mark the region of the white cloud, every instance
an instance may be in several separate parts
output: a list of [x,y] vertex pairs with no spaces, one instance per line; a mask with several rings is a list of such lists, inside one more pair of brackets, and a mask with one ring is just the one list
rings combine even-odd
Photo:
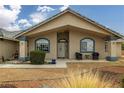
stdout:
[[15,5],[11,5],[9,6],[12,11],[16,11],[16,13],[20,12],[21,6],[20,5],[16,6]]
[[4,6],[2,5],[0,5],[0,9],[4,9]]
[[54,8],[47,6],[38,6],[36,10],[37,11],[33,13],[30,15],[31,21],[34,23],[32,24],[36,24],[46,19],[47,17],[47,13],[48,13],[55,10]]
[[61,7],[60,6],[60,11],[63,11],[67,9],[68,7],[69,9],[69,5],[65,5]]
[[32,26],[32,24],[28,23],[23,26],[27,28]]
[[45,16],[41,13],[40,12],[36,12],[30,15],[31,21],[35,24],[36,24],[44,20],[45,20]]
[[44,12],[48,12],[56,10],[55,9],[51,7],[45,6],[38,6],[37,11]]
[[14,30],[20,29],[18,28],[20,27],[15,24],[17,19],[18,19],[18,16],[21,11],[21,6],[9,6],[10,9],[9,9],[4,6],[0,6],[0,28],[3,28],[7,30],[14,29],[12,30],[16,29]]
[[21,30],[19,25],[15,24],[13,25],[11,25],[3,29],[5,29],[9,31],[17,31]]
[[24,24],[28,23],[28,20],[26,19],[20,19],[18,22],[18,24]]
[[54,11],[55,9],[51,7],[47,6],[38,6],[36,10],[36,11],[31,14],[29,14],[28,18],[20,19],[19,21],[19,15],[21,12],[22,7],[21,6],[11,5],[7,6],[9,7],[4,6],[0,6],[0,28],[3,28],[7,30],[12,31],[24,29],[29,27],[42,21],[46,19],[49,12]]
[[18,21],[18,25],[25,28],[32,26],[28,20],[26,19],[21,19],[19,20]]

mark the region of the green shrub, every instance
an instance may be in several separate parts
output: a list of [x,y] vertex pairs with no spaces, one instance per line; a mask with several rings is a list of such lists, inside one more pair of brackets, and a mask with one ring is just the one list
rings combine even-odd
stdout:
[[30,54],[30,60],[32,64],[44,64],[45,62],[45,53],[41,51],[31,51]]

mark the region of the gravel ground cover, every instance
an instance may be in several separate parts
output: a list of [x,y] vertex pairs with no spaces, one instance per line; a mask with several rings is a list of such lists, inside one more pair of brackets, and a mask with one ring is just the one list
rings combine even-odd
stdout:
[[59,80],[65,76],[66,76],[68,71],[73,69],[74,71],[78,69],[78,70],[81,69],[85,70],[92,69],[96,69],[96,68],[101,71],[114,73],[118,75],[115,75],[115,78],[121,78],[118,76],[120,76],[124,75],[124,63],[119,63],[119,62],[117,63],[71,63],[67,64],[67,69],[63,68],[59,69],[0,69],[0,79],[1,85],[0,87],[10,87],[27,88],[33,88],[50,87],[58,87],[55,84],[55,82]]

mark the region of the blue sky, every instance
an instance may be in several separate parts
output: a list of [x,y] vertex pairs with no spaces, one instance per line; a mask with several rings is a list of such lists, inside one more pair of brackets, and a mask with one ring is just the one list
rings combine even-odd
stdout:
[[[49,6],[44,6],[28,5],[24,5],[22,6],[4,6],[0,7],[0,12],[1,10],[2,8],[2,11],[0,14],[3,17],[0,17],[0,20],[2,20],[2,22],[0,22],[0,27],[2,27],[8,30],[22,30],[34,25],[54,15],[55,14],[60,12],[69,7],[74,10],[81,14],[82,15],[87,17],[107,27],[123,34],[124,34],[124,6],[107,6],[103,5],[105,6],[96,5],[98,6],[92,5],[79,5],[67,6],[69,5],[64,6],[60,5],[54,6],[53,5]],[[3,13],[5,11],[7,12]],[[9,21],[8,23],[6,22]]]

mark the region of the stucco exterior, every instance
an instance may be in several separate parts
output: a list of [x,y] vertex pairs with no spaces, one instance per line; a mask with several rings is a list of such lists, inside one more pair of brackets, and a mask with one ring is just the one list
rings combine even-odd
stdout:
[[76,27],[82,28],[83,29],[87,29],[94,32],[99,33],[106,34],[104,35],[109,35],[112,33],[109,33],[105,30],[98,27],[97,26],[90,23],[83,19],[77,17],[73,14],[69,13],[66,13],[49,22],[31,31],[25,34],[25,36],[28,36],[36,34],[40,32],[42,32],[46,31],[60,27],[66,26],[69,25]]
[[[100,53],[100,57],[101,59],[106,57],[108,54],[108,52],[105,52],[105,40],[103,39],[99,36],[95,36],[91,34],[87,34],[82,32],[76,31],[71,30],[70,32],[69,30],[69,57],[70,59],[74,59],[75,57],[75,52],[80,52],[80,40],[84,38],[90,38],[94,40],[95,42],[95,51]],[[48,53],[46,53],[46,59],[58,58],[57,57],[57,32],[53,32],[53,33],[42,34],[44,35],[40,34],[38,36],[29,38],[28,39],[29,44],[28,47],[29,45],[28,49],[30,50],[28,50],[29,52],[35,50],[35,40],[39,39],[40,38],[46,38],[50,40],[50,52]]]
[[[68,10],[68,9],[56,15],[49,19],[44,21],[39,24],[24,31],[22,33],[18,32],[9,32],[2,29],[0,29],[0,59],[3,55],[5,59],[8,59],[12,58],[12,54],[15,53],[16,50],[19,50],[19,56],[20,60],[25,61],[26,61],[26,58],[30,57],[30,51],[32,51],[36,50],[35,43],[36,40],[42,38],[48,39],[49,41],[49,49],[51,49],[47,52],[46,53],[46,59],[55,59],[59,58],[58,56],[58,52],[59,48],[58,47],[60,44],[60,40],[58,40],[58,32],[67,32],[69,33],[63,36],[68,36],[63,38],[69,39],[61,42],[66,42],[65,46],[63,47],[66,47],[64,52],[68,52],[64,55],[67,55],[66,58],[73,59],[75,58],[75,54],[76,52],[80,52],[80,40],[84,39],[85,38],[89,38],[93,40],[94,42],[94,51],[91,51],[90,55],[94,52],[98,52],[100,54],[99,58],[101,59],[105,59],[106,58],[109,60],[114,60],[120,57],[121,57],[122,53],[121,49],[121,45],[124,40],[123,36],[99,24],[71,10]],[[107,41],[108,45],[107,47],[105,45]],[[82,53],[84,55],[88,53]]]
[[56,60],[57,56],[57,34],[58,33],[55,32],[51,33],[43,35],[41,34],[42,35],[39,34],[38,36],[34,37],[28,39],[29,44],[28,47],[29,45],[28,50],[29,52],[35,50],[35,40],[36,40],[40,38],[47,38],[50,42],[50,50],[47,54],[46,52],[46,58],[48,59],[55,58]]
[[14,54],[17,49],[18,51],[18,46],[19,46],[17,41],[8,40],[4,39],[0,39],[0,58],[2,55],[5,59],[9,59],[12,58],[13,52]]
[[117,55],[117,57],[121,57],[122,55],[122,51],[121,47],[122,49],[122,44],[121,43],[117,43],[116,47],[117,51],[116,49]]
[[[61,32],[68,31],[69,33],[69,38],[68,43],[69,49],[68,47],[69,53],[68,52],[69,59],[74,59],[75,57],[75,52],[80,52],[80,40],[84,38],[90,38],[94,40],[95,42],[95,52],[98,52],[100,55],[100,59],[103,59],[107,57],[108,56],[112,58],[119,57],[121,57],[121,42],[115,41],[119,38],[122,38],[118,34],[111,31],[103,26],[101,28],[101,25],[96,25],[98,24],[88,19],[76,14],[71,12],[72,11],[66,11],[68,12],[64,12],[59,15],[55,16],[49,20],[48,20],[33,28],[31,28],[28,32],[28,30],[20,35],[25,37],[28,39],[25,41],[21,41],[20,39],[20,56],[22,57],[31,56],[29,55],[30,51],[36,50],[35,49],[35,40],[39,39],[40,38],[47,38],[50,42],[50,50],[47,54],[46,52],[46,59],[51,59],[55,58],[56,59],[58,58],[57,53],[58,53],[57,32]],[[108,42],[108,47],[107,51],[105,51],[105,42]],[[111,39],[111,37],[116,37],[116,39]],[[23,43],[21,46],[21,42],[23,42]],[[108,38],[109,36],[109,40]],[[85,54],[84,52],[83,54]],[[25,54],[26,53],[28,54]]]
[[105,40],[103,39],[99,36],[100,37],[91,34],[87,34],[82,32],[74,31],[70,31],[70,48],[69,46],[70,52],[70,58],[75,58],[75,54],[74,56],[75,52],[80,52],[80,40],[86,38],[90,38],[94,40],[95,42],[95,52],[101,53],[100,54],[100,58],[105,58],[108,54],[108,52],[105,52]]

